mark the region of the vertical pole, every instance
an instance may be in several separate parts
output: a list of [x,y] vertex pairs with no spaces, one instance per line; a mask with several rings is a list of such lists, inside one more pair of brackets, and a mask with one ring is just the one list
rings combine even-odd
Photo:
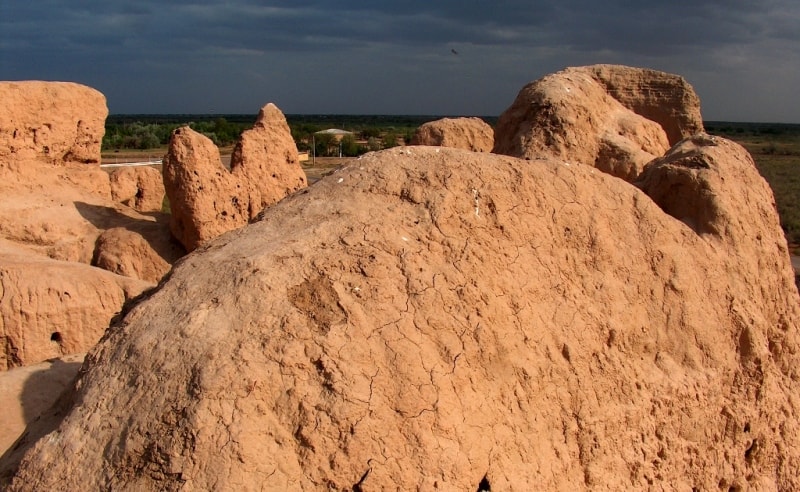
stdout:
[[315,134],[312,134],[312,165],[315,165],[316,150],[315,145]]

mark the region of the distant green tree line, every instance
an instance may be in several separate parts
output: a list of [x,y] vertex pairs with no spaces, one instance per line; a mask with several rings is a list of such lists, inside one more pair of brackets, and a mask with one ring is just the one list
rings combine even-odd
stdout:
[[171,134],[176,128],[187,125],[196,131],[203,134],[212,140],[217,146],[226,146],[233,145],[243,131],[251,127],[253,123],[232,122],[223,117],[219,117],[212,120],[188,121],[142,121],[138,120],[130,121],[115,121],[110,117],[106,124],[106,130],[102,145],[102,150],[138,149],[143,150],[159,148],[167,145]]
[[[286,115],[293,139],[300,151],[315,152],[317,156],[343,156],[352,157],[368,152],[392,147],[409,142],[416,128],[424,122],[439,118],[434,116],[333,115]],[[111,115],[106,122],[106,131],[103,141],[103,150],[153,149],[166,147],[171,134],[178,127],[186,125],[210,138],[217,146],[232,146],[244,130],[252,127],[256,116],[240,115],[211,116],[207,115]],[[331,135],[316,133],[329,128],[341,128],[353,133],[341,138],[341,142]]]

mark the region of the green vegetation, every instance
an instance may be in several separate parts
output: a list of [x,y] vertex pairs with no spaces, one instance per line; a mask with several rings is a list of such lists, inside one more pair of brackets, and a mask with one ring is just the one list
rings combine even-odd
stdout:
[[[352,115],[286,115],[292,135],[300,151],[312,151],[312,145],[318,157],[339,156],[352,157],[371,151],[407,144],[416,130],[423,123],[437,119],[442,116]],[[256,115],[112,115],[107,118],[105,135],[102,147],[103,151],[165,148],[174,129],[186,125],[207,136],[220,147],[232,146],[243,131],[252,127]],[[340,141],[334,136],[316,133],[331,128],[341,129],[352,133],[352,136],[344,136]],[[486,121],[493,125],[497,118],[487,117]]]
[[706,132],[734,140],[744,146],[751,154],[761,175],[766,179],[773,191],[782,226],[792,249],[796,254],[800,249],[800,125],[796,124],[734,123],[724,122],[706,122]]
[[223,147],[233,145],[241,133],[246,129],[251,127],[256,117],[244,117],[240,115],[222,116],[176,115],[110,115],[106,121],[106,131],[102,145],[103,151],[114,150],[130,150],[135,149],[144,150],[165,147],[168,143],[170,135],[176,128],[186,125],[210,138],[217,145]]

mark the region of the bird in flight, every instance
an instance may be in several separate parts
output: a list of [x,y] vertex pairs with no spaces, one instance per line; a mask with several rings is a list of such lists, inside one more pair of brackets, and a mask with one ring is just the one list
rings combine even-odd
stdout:
[[458,55],[459,54],[455,49],[451,49],[451,53],[455,55]]

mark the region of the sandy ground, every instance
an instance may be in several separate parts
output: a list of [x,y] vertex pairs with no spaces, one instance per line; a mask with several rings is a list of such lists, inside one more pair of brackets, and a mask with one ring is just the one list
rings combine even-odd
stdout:
[[303,170],[305,171],[309,184],[312,184],[327,175],[334,172],[338,169],[345,163],[353,159],[354,158],[318,158],[315,159],[316,162],[309,161],[302,163]]
[[75,354],[33,365],[0,372],[0,393],[3,397],[4,404],[0,416],[0,456],[10,447],[23,432],[28,424],[53,405],[60,395],[74,379],[83,362],[85,354]]

